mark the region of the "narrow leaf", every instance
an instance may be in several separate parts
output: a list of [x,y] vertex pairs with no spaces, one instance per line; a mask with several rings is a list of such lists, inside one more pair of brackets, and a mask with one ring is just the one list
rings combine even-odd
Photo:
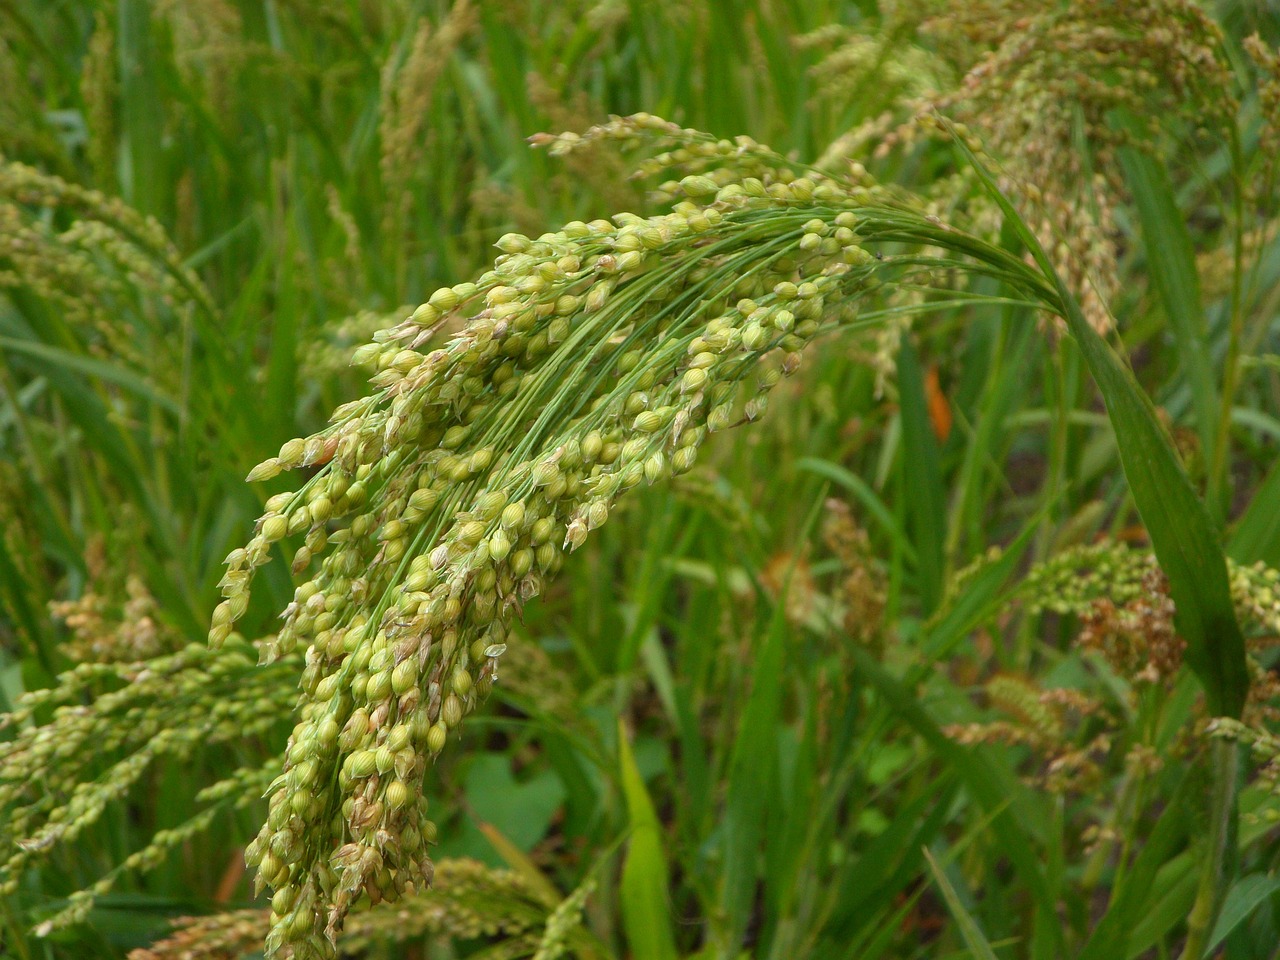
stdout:
[[625,933],[633,956],[663,960],[676,960],[677,956],[667,891],[668,872],[661,841],[661,832],[654,808],[636,764],[625,730],[619,721],[618,738],[622,784],[628,811],[630,834],[621,885],[621,903]]
[[1213,933],[1203,955],[1206,959],[1212,956],[1222,942],[1242,924],[1266,901],[1280,891],[1280,878],[1263,874],[1253,874],[1242,878],[1233,886],[1226,898]]
[[916,549],[921,598],[925,613],[931,614],[941,601],[944,575],[944,547],[946,528],[945,494],[942,481],[938,446],[931,424],[923,376],[915,350],[908,339],[904,339],[898,361],[902,432],[902,464],[910,523]]
[[1162,161],[1151,153],[1130,148],[1121,150],[1119,156],[1139,216],[1150,279],[1169,321],[1181,366],[1190,386],[1197,431],[1206,457],[1211,456],[1216,445],[1219,405],[1212,362],[1207,347],[1194,247],[1185,220],[1181,215],[1173,186]]
[[1151,538],[1155,554],[1168,579],[1176,609],[1175,624],[1187,644],[1186,661],[1204,685],[1211,714],[1238,717],[1242,711],[1249,682],[1242,634],[1232,606],[1225,557],[1209,514],[1195,492],[1152,405],[1127,366],[1086,320],[1078,304],[1055,271],[1034,234],[999,190],[991,175],[964,143],[957,141],[1010,225],[1057,288],[1059,308],[1101,392],[1114,429],[1122,464],[1134,501]]
[[990,818],[990,829],[1037,905],[1050,906],[1054,903],[1036,848],[1042,832],[1018,803],[1022,788],[1008,770],[996,764],[983,749],[963,746],[948,737],[920,703],[915,694],[887,672],[866,650],[850,641],[848,651],[860,673],[873,685],[893,711],[921,737],[936,755],[956,772],[969,795]]
[[774,790],[777,766],[777,729],[787,633],[783,619],[784,601],[780,600],[754,667],[752,687],[737,733],[730,768],[724,827],[724,853],[722,907],[729,921],[732,942],[736,942],[744,934],[754,901],[759,867],[759,850],[764,837],[769,798]]
[[1078,956],[1077,960],[1111,960],[1130,956],[1128,947],[1133,931],[1152,908],[1158,894],[1154,885],[1159,869],[1185,841],[1188,823],[1186,798],[1188,778],[1184,775],[1138,854],[1124,875],[1124,882],[1112,892],[1107,910]]
[[979,960],[998,960],[988,940],[975,919],[965,908],[957,892],[927,846],[923,852],[935,881],[941,892],[950,912],[956,921],[962,937],[969,948],[971,955]]
[[1280,501],[1280,461],[1278,461],[1257,489],[1248,507],[1238,522],[1230,539],[1228,553],[1237,563],[1250,564],[1262,561],[1271,566],[1280,566],[1280,509],[1276,509]]

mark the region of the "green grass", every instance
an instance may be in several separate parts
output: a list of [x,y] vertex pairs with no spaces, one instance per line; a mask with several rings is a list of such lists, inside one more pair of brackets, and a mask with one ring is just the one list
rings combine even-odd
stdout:
[[[440,884],[390,910],[360,901],[348,924],[349,949],[366,957],[801,958],[1274,958],[1278,934],[1275,639],[1280,633],[1280,245],[1275,241],[1274,92],[1240,45],[1256,29],[1274,50],[1280,19],[1244,10],[1223,12],[1222,60],[1233,70],[1229,136],[1215,126],[1223,103],[1188,85],[1154,130],[1123,100],[1098,119],[1082,100],[1069,149],[1115,183],[1113,332],[1094,333],[1088,301],[1025,191],[1028,169],[992,147],[994,119],[959,114],[968,128],[877,152],[880,130],[854,157],[895,193],[806,201],[736,214],[757,245],[712,232],[740,271],[765,270],[768,250],[794,251],[806,220],[855,206],[877,288],[856,285],[858,316],[832,313],[761,419],[709,437],[692,471],[629,491],[515,621],[492,694],[425,770]],[[604,141],[562,157],[525,139],[645,110],[724,139],[749,134],[799,171],[850,129],[889,110],[905,121],[920,70],[957,89],[973,48],[870,3],[544,4],[226,0],[204,4],[0,2],[0,712],[14,712],[0,740],[0,958],[120,957],[169,935],[176,916],[207,917],[191,934],[210,956],[256,956],[268,933],[264,907],[243,854],[266,817],[274,765],[316,686],[298,655],[258,668],[250,642],[274,633],[299,581],[288,569],[306,527],[281,541],[223,651],[204,648],[227,553],[249,540],[269,498],[330,476],[312,467],[250,486],[243,476],[291,439],[323,431],[331,409],[372,389],[350,354],[440,288],[491,270],[499,237],[630,212],[663,214],[698,161],[676,155],[654,176],[631,178],[662,147]],[[716,275],[650,309],[702,249],[673,243],[531,379],[523,416],[482,418],[510,448],[564,435],[594,390],[625,399],[655,356],[673,370],[722,297]],[[463,482],[416,549],[426,552],[465,501]],[[104,803],[63,827],[60,809],[95,796]],[[109,892],[75,898],[135,854]],[[639,371],[612,379],[615,361],[634,345]],[[1150,149],[1114,148],[1095,120]],[[1152,2],[1133,6],[1174,24],[1176,5]],[[117,789],[120,759],[148,757]],[[80,922],[39,929],[70,906]],[[834,23],[842,37],[796,39]]]

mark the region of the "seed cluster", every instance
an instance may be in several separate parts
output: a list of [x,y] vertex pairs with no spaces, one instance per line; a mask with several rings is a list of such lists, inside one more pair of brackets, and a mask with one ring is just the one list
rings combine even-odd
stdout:
[[1153,563],[1142,578],[1140,594],[1121,606],[1106,597],[1098,598],[1082,616],[1082,625],[1077,642],[1082,649],[1097,651],[1118,675],[1140,684],[1169,684],[1181,668],[1186,644],[1176,631],[1174,624],[1174,606],[1163,571]]
[[[1220,29],[1201,5],[1190,0],[1083,0],[1069,4],[1044,4],[1000,0],[929,5],[896,5],[882,33],[886,38],[919,37],[921,48],[888,41],[888,49],[863,50],[865,39],[850,35],[816,70],[827,96],[863,91],[890,64],[915,63],[914,76],[932,74],[941,80],[934,92],[912,98],[893,70],[887,81],[903,87],[899,105],[841,138],[836,153],[871,142],[883,153],[937,129],[927,121],[939,112],[964,125],[1007,165],[1001,189],[1024,206],[1024,214],[1094,326],[1103,331],[1112,325],[1106,304],[1117,293],[1119,249],[1115,212],[1128,194],[1117,151],[1130,145],[1148,150],[1170,131],[1198,134],[1215,146],[1230,136],[1238,106],[1237,88]],[[931,193],[949,205],[964,192],[962,183],[942,180]],[[1127,115],[1138,128],[1137,133],[1113,122],[1116,115]],[[903,124],[904,107],[916,119]]]
[[[131,359],[139,352],[129,338],[140,332],[122,323],[117,315],[127,312],[149,322],[160,306],[175,313],[190,306],[216,317],[217,312],[206,289],[188,268],[158,222],[140,215],[122,201],[0,156],[0,258],[7,264],[0,272],[0,289],[19,288],[35,293],[60,309],[74,323],[97,329],[112,352]],[[63,215],[73,218],[64,230],[54,226]]]
[[1244,47],[1258,74],[1258,87],[1259,137],[1258,155],[1267,159],[1264,164],[1263,176],[1273,176],[1276,159],[1280,154],[1280,49],[1268,45],[1257,33],[1244,40]]
[[[343,956],[381,955],[377,948],[421,938],[425,935],[451,939],[503,938],[502,948],[513,948],[501,956],[529,956],[539,942],[540,929],[549,927],[562,910],[549,911],[553,905],[545,903],[524,877],[512,870],[492,868],[470,859],[443,859],[438,865],[431,893],[352,916],[338,943]],[[269,928],[270,911],[253,909],[179,919],[171,936],[129,954],[129,960],[226,960],[231,957],[259,955]],[[561,904],[571,904],[572,896]]]
[[[0,846],[8,855],[0,867],[0,898],[16,893],[20,876],[96,824],[110,807],[126,800],[131,789],[157,761],[189,758],[212,743],[244,744],[268,734],[291,709],[295,698],[287,679],[297,671],[291,662],[265,670],[254,667],[251,648],[238,638],[218,652],[198,643],[168,655],[132,663],[82,663],[61,676],[57,687],[28,693],[0,724],[17,732],[0,746]],[[73,895],[67,908],[41,926],[42,932],[84,920],[97,896],[107,893],[125,871],[152,868],[190,837],[205,830],[220,812],[254,803],[279,771],[279,763],[245,767],[203,791],[197,799],[209,805],[184,824],[157,833],[147,846],[131,854],[89,889]],[[37,724],[36,717],[52,711],[50,721]]]
[[[1167,584],[1153,554],[1111,540],[1068,550],[1031,570],[1019,591],[1032,613],[1072,614],[1079,618],[1078,648],[1097,652],[1117,675],[1131,684],[1130,702],[1117,709],[1085,690],[1041,687],[1031,680],[999,673],[986,681],[983,688],[988,703],[1000,713],[994,720],[947,727],[947,734],[963,744],[992,743],[1023,746],[1030,749],[1030,782],[1054,792],[1076,794],[1094,790],[1109,764],[1119,760],[1132,775],[1150,775],[1171,759],[1203,748],[1203,709],[1174,743],[1158,751],[1129,728],[1140,689],[1155,687],[1169,693],[1177,682],[1185,643],[1177,634]],[[1209,719],[1208,732],[1248,741],[1262,760],[1261,782],[1274,790],[1280,782],[1279,741],[1268,732],[1280,718],[1280,682],[1256,660],[1250,659],[1252,679],[1243,721]],[[1235,611],[1253,647],[1274,646],[1280,633],[1280,572],[1261,564],[1246,566],[1228,563]]]
[[945,729],[947,735],[964,744],[988,743],[1027,747],[1033,762],[1025,779],[1038,787],[1057,794],[1081,794],[1097,789],[1115,741],[1124,742],[1113,715],[1103,710],[1102,703],[1083,691],[1069,688],[1043,688],[1031,680],[1007,674],[998,674],[987,681],[983,688],[988,704],[1003,716],[985,722],[950,726]]
[[[1088,616],[1099,602],[1105,601],[1117,607],[1153,600],[1152,577],[1160,572],[1154,554],[1115,541],[1102,541],[1063,551],[1030,571],[1018,591],[1032,613],[1048,612]],[[1246,636],[1269,637],[1280,635],[1280,571],[1260,562],[1246,566],[1227,560],[1233,606]]]
[[126,508],[120,511],[121,526],[111,537],[96,537],[89,540],[84,553],[86,582],[80,597],[71,600],[53,601],[48,605],[51,615],[64,623],[69,633],[61,647],[75,661],[112,661],[135,663],[173,651],[182,644],[181,636],[164,622],[158,602],[148,589],[137,568],[136,557],[136,524],[126,522],[133,519]]
[[[421,791],[425,767],[496,680],[512,621],[628,490],[688,471],[708,433],[763,415],[768,390],[799,365],[799,351],[869,283],[877,260],[863,248],[857,204],[837,182],[798,177],[782,180],[695,174],[674,183],[681,198],[665,216],[576,222],[536,239],[510,234],[497,241],[502,254],[477,281],[439,289],[407,319],[356,352],[356,361],[372,365],[377,394],[338,409],[331,427],[312,437],[291,441],[249,475],[257,481],[297,467],[319,468],[298,492],[272,497],[251,541],[231,554],[209,639],[217,645],[247,608],[252,575],[282,540],[293,546],[293,571],[302,579],[275,641],[263,646],[266,659],[304,652],[303,701],[265,824],[246,855],[274,892],[270,951],[302,957],[328,956],[345,915],[358,898],[394,899],[431,881],[428,847],[436,835]],[[430,349],[433,331],[462,326],[444,346]]]
[[[159,386],[170,386],[163,379],[182,365],[147,362],[154,356],[176,355],[171,330],[174,318],[194,310],[214,311],[206,290],[184,265],[159,224],[136,213],[122,202],[0,156],[0,295],[17,289],[83,336],[89,349],[110,355],[136,368],[159,371]],[[63,217],[73,218],[63,226]]]

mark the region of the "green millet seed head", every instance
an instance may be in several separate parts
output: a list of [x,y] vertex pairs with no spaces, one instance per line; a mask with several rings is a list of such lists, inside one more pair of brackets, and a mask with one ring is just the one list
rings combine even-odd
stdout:
[[261,535],[267,543],[277,542],[287,534],[289,525],[288,520],[284,517],[277,514],[266,518],[262,524]]
[[697,451],[695,447],[687,447],[679,450],[673,455],[672,462],[672,468],[674,473],[681,474],[687,472],[694,465],[697,455]]
[[416,658],[409,658],[400,663],[393,669],[391,677],[391,689],[398,696],[403,696],[416,686],[418,671]]
[[706,370],[704,368],[697,367],[688,369],[682,377],[679,389],[681,393],[692,393],[698,391],[706,384],[708,377]]
[[541,517],[534,522],[530,530],[530,540],[536,546],[546,543],[551,537],[555,529],[555,521],[549,517]]
[[451,682],[452,688],[456,694],[465,698],[472,688],[472,676],[466,669],[458,669],[453,675]]
[[547,542],[538,547],[535,552],[536,563],[540,570],[547,572],[553,572],[558,569],[561,561],[560,548],[553,542]]
[[[568,526],[566,530],[563,547],[568,550],[575,550],[585,542],[588,532],[587,525],[580,519],[575,518]],[[548,567],[558,558],[558,554],[548,554],[551,559],[543,567]],[[552,543],[539,548],[539,553],[549,547],[553,547]]]
[[441,448],[450,450],[458,448],[465,442],[471,431],[469,426],[454,426],[447,429],[440,443]]
[[597,499],[592,501],[588,507],[586,517],[588,529],[593,530],[601,526],[607,521],[609,509],[607,502],[602,499]]
[[368,679],[365,696],[369,703],[376,703],[385,699],[390,695],[392,688],[392,672],[389,668],[378,672]]
[[655,483],[667,475],[668,471],[666,461],[664,455],[660,452],[655,452],[644,462],[644,474],[647,481],[651,484]]
[[463,716],[463,712],[462,701],[454,694],[449,694],[445,699],[441,709],[441,718],[445,724],[452,728],[460,724]]
[[513,576],[518,578],[523,577],[532,569],[535,557],[534,551],[530,547],[515,551],[511,556],[510,566]]
[[374,754],[374,761],[376,770],[380,774],[386,774],[394,768],[395,762],[395,752],[385,745],[377,748]]
[[[262,880],[288,891],[272,935],[281,947],[322,941],[329,920],[338,923],[356,897],[393,899],[404,885],[425,886],[424,846],[435,833],[420,802],[425,770],[480,697],[492,687],[511,623],[573,549],[604,523],[625,491],[690,469],[709,431],[732,425],[744,400],[748,418],[763,412],[763,398],[747,398],[750,382],[768,388],[773,362],[756,355],[777,345],[796,351],[864,285],[866,274],[839,261],[859,242],[853,218],[832,226],[846,193],[807,207],[804,197],[843,184],[770,171],[785,165],[753,144],[694,140],[669,145],[689,163],[671,189],[681,202],[668,216],[573,224],[536,240],[511,234],[498,241],[502,254],[479,283],[442,289],[408,322],[377,338],[375,396],[345,408],[325,433],[294,443],[268,471],[311,462],[319,466],[301,491],[270,505],[258,533],[229,569],[211,633],[218,640],[247,608],[250,578],[279,536],[306,535],[308,585],[298,593],[268,654],[307,651],[301,667],[303,706],[283,778],[269,793],[270,827],[260,843]],[[753,163],[751,181],[705,165],[719,157]],[[431,328],[446,318],[457,325],[430,348],[424,346]]]
[[487,491],[478,498],[472,511],[479,519],[488,521],[497,517],[507,504],[507,496],[503,491]]
[[637,250],[624,253],[619,255],[617,259],[617,267],[619,271],[625,274],[629,274],[638,273],[646,265],[647,261],[645,254],[641,251]]
[[406,723],[398,723],[389,733],[387,739],[387,746],[393,751],[397,753],[411,743],[412,737],[412,731],[410,725]]
[[287,467],[299,466],[306,451],[307,441],[300,438],[296,438],[286,442],[280,449],[278,459],[281,465]]

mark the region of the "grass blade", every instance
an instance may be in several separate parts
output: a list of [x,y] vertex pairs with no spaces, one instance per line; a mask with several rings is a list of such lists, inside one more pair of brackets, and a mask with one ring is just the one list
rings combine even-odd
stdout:
[[87,356],[82,356],[44,343],[0,336],[0,349],[14,353],[26,354],[47,364],[49,369],[74,371],[107,383],[114,383],[171,414],[178,417],[181,412],[176,402],[171,398],[162,394],[151,384],[122,365],[116,365]]
[[1204,685],[1211,714],[1240,717],[1249,683],[1242,635],[1232,604],[1224,555],[1216,531],[1204,504],[1196,495],[1168,437],[1156,418],[1153,406],[1126,365],[1086,320],[1082,311],[1055,271],[1034,234],[999,190],[990,173],[961,141],[957,141],[989,192],[1047,277],[1056,283],[1060,310],[1101,392],[1113,426],[1125,475],[1177,608],[1175,623],[1187,643],[1186,661]]
[[777,764],[777,728],[781,697],[781,679],[785,669],[785,649],[788,636],[783,611],[785,601],[779,601],[757,660],[750,694],[737,734],[730,766],[728,794],[724,827],[724,854],[722,907],[727,917],[733,956],[745,930],[755,897],[760,844],[765,834],[765,817],[775,784]]
[[1126,873],[1124,881],[1112,894],[1107,910],[1076,960],[1112,960],[1130,955],[1128,947],[1133,931],[1150,910],[1159,893],[1155,888],[1156,873],[1185,839],[1189,818],[1186,801],[1187,781],[1185,775],[1177,789],[1172,792],[1170,801]]
[[962,937],[969,948],[971,955],[979,960],[997,960],[996,955],[985,935],[976,921],[964,906],[957,892],[931,852],[927,847],[922,851],[950,912],[957,923]]
[[944,546],[946,531],[946,509],[937,442],[931,431],[923,378],[916,352],[908,339],[904,339],[898,361],[902,431],[902,464],[909,516],[916,546],[922,604],[926,615],[935,611],[942,597],[944,574]]
[[1228,553],[1237,563],[1250,564],[1262,561],[1271,566],[1280,566],[1280,511],[1275,507],[1280,501],[1280,462],[1277,462],[1257,489],[1248,507],[1236,525],[1228,545]]
[[[1201,294],[1193,244],[1165,166],[1157,156],[1134,149],[1124,149],[1119,156],[1136,208],[1143,235],[1149,276],[1166,314],[1173,334],[1179,360],[1190,387],[1197,430],[1206,459],[1212,457],[1217,445],[1216,435],[1220,414],[1212,360],[1207,347],[1204,320],[1201,310]],[[1209,476],[1210,502],[1215,503],[1222,477]]]
[[920,704],[914,693],[883,669],[867,651],[850,642],[849,652],[859,671],[868,679],[891,709],[921,737],[938,757],[954,769],[970,795],[989,817],[992,833],[1016,870],[1036,905],[1050,910],[1054,902],[1036,848],[1042,830],[1020,807],[1018,802],[1023,790],[1010,772],[994,763],[984,751],[962,746],[949,738]]
[[667,891],[668,870],[662,848],[660,826],[651,800],[638,769],[625,731],[620,722],[618,736],[622,783],[630,825],[630,838],[622,875],[620,898],[626,935],[633,955],[658,960],[676,960],[677,956]]
[[1227,896],[1212,935],[1203,955],[1206,959],[1211,956],[1221,943],[1270,898],[1280,891],[1280,878],[1263,874],[1253,874],[1239,879]]

